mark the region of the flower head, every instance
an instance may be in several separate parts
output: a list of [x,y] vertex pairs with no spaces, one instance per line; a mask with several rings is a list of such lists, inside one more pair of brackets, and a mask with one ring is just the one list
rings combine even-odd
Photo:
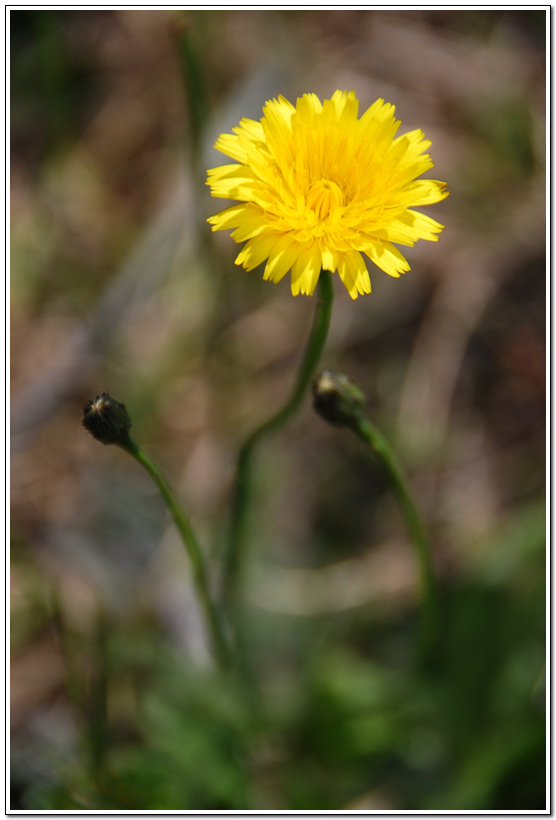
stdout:
[[240,201],[209,219],[214,231],[232,228],[235,242],[247,241],[235,262],[250,271],[266,260],[264,279],[279,282],[290,269],[292,294],[313,294],[321,268],[338,272],[352,299],[371,290],[369,275],[362,254],[391,276],[398,277],[410,268],[406,260],[393,243],[411,246],[419,239],[435,240],[444,226],[411,208],[437,202],[447,196],[444,182],[416,179],[434,165],[426,151],[430,144],[420,129],[395,137],[400,123],[394,116],[394,106],[379,99],[358,119],[358,101],[354,92],[337,91],[322,103],[315,94],[304,94],[294,106],[281,96],[266,103],[260,122],[243,118],[232,134],[222,134],[214,146],[237,162],[209,170],[207,179],[213,196]]

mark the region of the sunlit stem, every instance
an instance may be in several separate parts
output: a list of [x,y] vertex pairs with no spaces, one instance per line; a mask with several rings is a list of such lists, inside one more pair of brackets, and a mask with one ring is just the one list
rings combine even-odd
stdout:
[[243,576],[246,554],[246,527],[252,491],[252,482],[253,460],[257,447],[264,438],[286,423],[299,408],[307,392],[312,380],[326,341],[332,308],[333,294],[332,273],[323,270],[320,275],[318,285],[318,297],[313,322],[291,395],[279,411],[253,432],[244,443],[240,450],[237,463],[230,532],[224,566],[223,589],[223,599],[227,608],[237,606],[242,595]]
[[128,442],[120,445],[138,461],[148,473],[155,483],[159,490],[173,519],[192,566],[194,584],[206,621],[207,627],[211,637],[214,655],[220,666],[225,667],[230,663],[230,651],[221,620],[212,600],[204,558],[195,534],[183,510],[168,483],[147,455],[130,436]]
[[438,596],[433,567],[431,548],[426,529],[401,468],[391,447],[387,441],[368,419],[361,416],[353,423],[353,429],[357,434],[381,460],[389,476],[392,488],[404,517],[414,550],[419,572],[421,605],[420,643],[422,658],[427,661],[434,654],[439,635],[439,615]]

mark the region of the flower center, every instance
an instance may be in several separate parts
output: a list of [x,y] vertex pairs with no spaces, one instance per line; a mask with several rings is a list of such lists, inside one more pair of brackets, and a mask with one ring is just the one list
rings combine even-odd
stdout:
[[310,186],[306,194],[306,204],[315,214],[319,220],[323,220],[327,218],[331,211],[338,207],[345,205],[345,196],[341,187],[336,183],[328,179],[323,178],[315,181]]

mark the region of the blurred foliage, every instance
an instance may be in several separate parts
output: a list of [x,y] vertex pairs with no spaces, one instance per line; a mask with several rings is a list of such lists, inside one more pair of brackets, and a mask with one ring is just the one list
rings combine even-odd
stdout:
[[[321,11],[11,10],[12,515],[12,810],[542,810],[545,806],[545,111],[545,11]],[[422,243],[408,253],[412,271],[399,282],[372,271],[373,294],[354,303],[338,290],[325,363],[351,374],[367,391],[369,413],[398,448],[429,523],[442,590],[444,632],[438,665],[424,671],[415,660],[416,583],[410,548],[384,476],[348,432],[329,429],[308,407],[261,452],[251,541],[252,567],[248,611],[252,685],[219,676],[211,666],[183,555],[154,490],[120,452],[98,446],[80,428],[81,408],[89,398],[107,389],[129,408],[134,434],[165,468],[190,512],[217,570],[238,443],[287,394],[313,304],[236,267],[230,238],[210,235],[204,218],[215,210],[204,187],[205,169],[220,162],[210,146],[242,116],[257,117],[266,98],[312,91],[327,97],[338,87],[356,88],[363,109],[380,95],[396,103],[403,130],[421,126],[433,140],[434,177],[447,180],[452,196],[433,213],[447,227],[438,244]]]

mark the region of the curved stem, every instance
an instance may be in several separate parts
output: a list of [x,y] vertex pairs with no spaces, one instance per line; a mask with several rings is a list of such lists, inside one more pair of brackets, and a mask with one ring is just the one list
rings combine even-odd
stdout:
[[419,570],[422,607],[421,630],[421,646],[423,658],[429,658],[437,642],[439,627],[438,596],[432,562],[431,547],[425,527],[406,480],[390,445],[378,430],[366,419],[361,417],[354,422],[353,428],[358,435],[381,459],[388,473],[412,541]]
[[251,479],[253,457],[260,440],[284,424],[297,411],[312,380],[326,341],[331,315],[333,296],[332,273],[323,270],[320,274],[318,285],[318,298],[312,325],[293,390],[289,398],[279,411],[253,432],[244,443],[240,450],[237,463],[230,533],[224,567],[223,596],[226,605],[237,604],[238,591],[245,561],[245,530],[252,485]]
[[205,615],[207,625],[211,636],[214,653],[219,663],[223,668],[230,663],[230,656],[228,644],[221,621],[211,598],[207,573],[202,552],[194,532],[187,518],[168,483],[147,455],[130,436],[128,442],[123,448],[128,452],[141,464],[151,477],[157,486],[175,523],[193,568],[193,575],[195,587]]

